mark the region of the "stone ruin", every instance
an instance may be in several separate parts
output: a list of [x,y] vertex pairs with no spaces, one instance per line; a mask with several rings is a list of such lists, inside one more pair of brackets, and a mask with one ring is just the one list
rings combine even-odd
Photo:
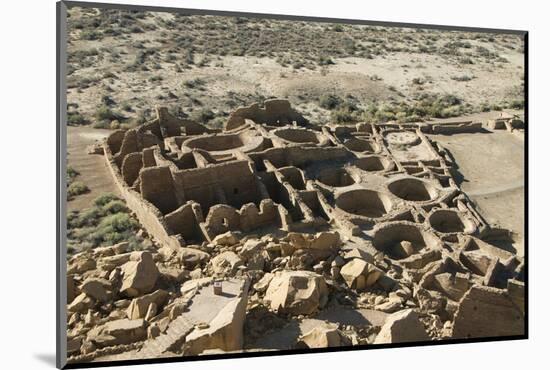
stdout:
[[[441,146],[428,138],[427,133],[473,131],[481,126],[477,122],[400,124],[396,123],[315,126],[293,109],[287,100],[271,100],[233,111],[222,130],[213,130],[198,123],[173,117],[165,108],[157,108],[157,118],[135,129],[114,131],[104,142],[102,151],[119,191],[155,245],[150,251],[129,251],[127,242],[80,253],[68,261],[68,362],[168,357],[226,352],[321,347],[515,335],[524,334],[524,259],[485,241],[495,233],[455,182],[453,157]],[[512,118],[490,123],[497,129],[519,124]]]

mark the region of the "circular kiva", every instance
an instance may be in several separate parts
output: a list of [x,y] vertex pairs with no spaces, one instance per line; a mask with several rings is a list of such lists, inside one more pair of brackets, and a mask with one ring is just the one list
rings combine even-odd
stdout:
[[355,215],[371,218],[377,218],[382,217],[388,213],[392,207],[391,201],[387,195],[372,190],[362,189],[356,189],[340,194],[336,199],[336,207],[345,212]]
[[412,146],[418,144],[420,141],[420,137],[416,133],[408,131],[402,132],[392,132],[385,134],[385,138],[389,144],[393,145]]
[[428,217],[428,221],[431,227],[435,230],[442,233],[448,233],[471,232],[476,228],[472,221],[468,219],[458,212],[454,210],[443,209],[439,209],[432,212]]
[[274,135],[288,142],[295,143],[302,143],[317,144],[321,143],[321,138],[320,140],[319,134],[311,130],[294,128],[284,128],[273,131]]
[[261,147],[263,143],[263,138],[260,136],[241,134],[229,134],[225,135],[207,135],[190,139],[184,142],[185,146],[192,149],[201,149],[210,152],[221,152],[233,150],[238,148],[246,152],[255,150]]
[[420,229],[415,224],[407,222],[396,222],[383,225],[374,231],[373,244],[376,249],[392,259],[397,260],[402,260],[420,252],[426,248],[434,249],[441,247],[441,242],[434,234]]
[[386,158],[381,156],[368,156],[370,157],[365,157],[357,159],[353,164],[360,169],[364,171],[370,172],[374,172],[388,170],[392,168],[392,162]]
[[436,188],[430,184],[416,178],[401,178],[403,179],[396,180],[388,184],[388,189],[391,193],[400,198],[407,201],[421,202],[433,200],[437,198],[438,192]]
[[344,142],[344,146],[348,149],[355,152],[362,152],[375,153],[379,151],[379,145],[371,141],[357,138],[352,138]]
[[344,187],[349,186],[354,184],[355,182],[348,172],[343,168],[328,168],[323,170],[318,174],[317,179],[322,184],[332,187]]

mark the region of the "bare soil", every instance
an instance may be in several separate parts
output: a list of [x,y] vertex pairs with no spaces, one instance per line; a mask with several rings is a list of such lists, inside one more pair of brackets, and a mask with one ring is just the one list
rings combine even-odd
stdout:
[[75,197],[67,203],[67,211],[77,210],[81,210],[89,207],[94,199],[101,194],[106,192],[117,193],[117,189],[114,184],[111,176],[105,163],[105,159],[103,155],[91,155],[87,153],[87,147],[105,138],[112,131],[108,130],[96,129],[89,127],[68,127],[67,134],[67,155],[68,165],[79,172],[77,179],[87,185],[90,191]]
[[[68,100],[71,110],[81,115],[88,124],[101,124],[95,112],[106,103],[125,123],[150,117],[151,107],[157,104],[167,105],[176,114],[190,117],[217,127],[237,105],[248,105],[271,97],[286,98],[312,122],[324,123],[335,117],[330,113],[340,107],[328,108],[321,103],[322,96],[333,95],[352,105],[357,117],[362,109],[399,110],[399,104],[415,105],[430,96],[452,96],[457,102],[443,114],[457,116],[466,113],[523,104],[523,51],[521,38],[517,36],[367,26],[203,16],[185,16],[166,13],[116,11],[72,8],[69,20],[69,53]],[[389,119],[387,115],[380,114],[377,120]]]

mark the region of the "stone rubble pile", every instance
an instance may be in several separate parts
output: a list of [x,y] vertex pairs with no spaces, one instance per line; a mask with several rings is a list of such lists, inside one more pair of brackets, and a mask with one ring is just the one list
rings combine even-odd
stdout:
[[294,338],[289,348],[314,348],[368,344],[413,342],[442,339],[513,335],[523,330],[524,301],[523,262],[518,257],[505,255],[506,259],[478,250],[476,255],[465,253],[446,253],[443,259],[424,261],[410,268],[360,245],[348,247],[337,232],[324,232],[313,234],[290,232],[282,236],[268,235],[261,237],[233,232],[218,235],[212,242],[173,249],[166,247],[130,252],[128,242],[75,254],[68,262],[67,291],[68,350],[71,361],[94,361],[109,356],[144,358],[174,355],[193,355],[218,352],[258,349],[257,339],[283,329],[292,323],[305,324],[331,310],[345,309],[384,317],[383,321],[372,320],[363,325],[351,325],[337,319],[325,320]]

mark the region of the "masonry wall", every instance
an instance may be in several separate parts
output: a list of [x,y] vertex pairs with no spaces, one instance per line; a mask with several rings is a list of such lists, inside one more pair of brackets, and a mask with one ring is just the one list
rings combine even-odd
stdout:
[[261,199],[261,193],[256,181],[255,174],[251,171],[248,161],[238,161],[216,165],[212,165],[208,167],[178,171],[173,174],[175,182],[179,185],[186,199],[193,199],[200,203],[205,212],[212,206],[219,203],[226,203],[236,208],[240,208],[243,204],[250,203],[258,203]]
[[238,230],[246,232],[259,228],[273,225],[282,226],[286,226],[288,219],[286,211],[281,212],[278,206],[269,199],[265,199],[261,201],[259,208],[253,203],[244,204],[240,210],[230,206],[221,204],[211,208],[203,225],[203,229],[208,239],[212,239],[215,236],[230,230]]
[[162,214],[150,203],[142,198],[141,194],[133,190],[126,185],[114,160],[108,143],[104,144],[105,157],[107,165],[112,175],[114,181],[122,196],[125,200],[128,206],[136,215],[139,221],[146,229],[150,235],[160,243],[169,247],[176,248],[182,245],[182,241],[171,235],[174,234],[164,220]]

